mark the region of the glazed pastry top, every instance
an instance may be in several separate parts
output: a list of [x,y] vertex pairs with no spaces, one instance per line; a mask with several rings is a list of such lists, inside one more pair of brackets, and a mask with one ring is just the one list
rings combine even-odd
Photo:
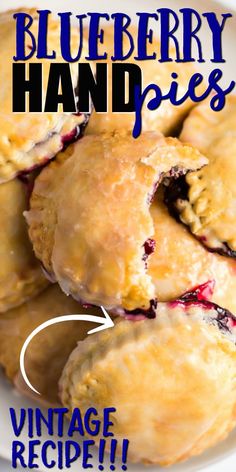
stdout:
[[[0,93],[1,110],[0,115],[0,182],[8,180],[14,177],[19,171],[31,168],[54,156],[63,147],[62,138],[67,136],[80,124],[85,120],[83,115],[77,116],[64,113],[12,113],[12,70],[13,56],[15,55],[16,27],[13,17],[15,10],[0,14],[0,80],[1,84]],[[59,54],[60,38],[60,32],[59,23],[49,18],[48,49],[57,51],[57,62],[63,61]],[[43,66],[44,92],[45,94],[50,64],[49,60],[42,60]],[[36,10],[21,9],[26,13],[28,12],[34,17],[34,21],[31,30],[34,35],[37,35],[38,23]],[[76,49],[76,41],[78,33],[75,28],[72,28],[71,36],[72,48]],[[72,68],[73,81],[75,86],[77,79],[77,69],[75,65]],[[33,57],[26,63],[38,61]]]
[[31,210],[26,214],[30,229],[30,234],[36,254],[42,261],[47,270],[52,273],[64,291],[85,302],[101,305],[118,310],[122,308],[129,310],[138,308],[148,310],[151,301],[155,296],[154,284],[146,271],[145,243],[155,233],[149,207],[156,188],[164,176],[173,175],[204,165],[207,161],[199,152],[188,146],[183,146],[177,139],[165,138],[156,132],[144,133],[138,140],[134,140],[128,133],[119,133],[96,136],[87,136],[68,149],[67,158],[65,153],[61,154],[56,161],[44,169],[37,180],[31,200]]
[[[11,114],[11,59],[15,52],[15,22],[10,11],[0,15],[0,78],[1,82],[0,147],[0,251],[0,318],[0,363],[7,375],[22,392],[30,394],[20,377],[19,358],[24,341],[36,326],[53,317],[73,313],[101,314],[99,308],[90,307],[88,311],[78,302],[104,306],[127,318],[115,321],[114,328],[87,338],[88,323],[69,322],[51,327],[33,339],[26,353],[26,369],[30,381],[42,394],[42,399],[53,404],[60,399],[71,415],[73,409],[79,407],[83,414],[92,405],[100,412],[110,404],[116,408],[113,419],[115,436],[118,440],[118,454],[124,437],[129,440],[129,459],[138,463],[169,465],[200,453],[225,438],[236,424],[236,318],[226,310],[209,301],[189,295],[179,298],[182,293],[198,284],[212,280],[216,283],[213,301],[235,311],[236,261],[209,252],[188,232],[187,228],[169,215],[161,190],[155,193],[160,184],[184,175],[188,192],[185,198],[177,198],[175,206],[183,223],[209,248],[231,256],[236,256],[236,238],[234,232],[236,220],[236,195],[234,179],[236,146],[236,97],[229,97],[225,109],[218,113],[211,112],[208,102],[195,108],[185,122],[180,140],[162,136],[175,131],[193,105],[190,100],[180,107],[174,107],[166,100],[157,111],[143,110],[143,133],[137,141],[133,139],[130,132],[134,123],[134,114],[98,114],[93,111],[85,136],[56,157],[36,178],[28,212],[27,188],[23,179],[12,179],[24,170],[33,168],[54,157],[63,147],[64,139],[72,140],[75,129],[86,120],[83,115],[70,115],[65,113]],[[173,71],[177,72],[181,92],[185,92],[193,69],[191,64],[159,64],[157,60],[144,63],[144,86],[152,82],[158,84],[165,94],[169,88]],[[57,61],[62,61],[59,55],[60,40],[58,23],[50,19],[48,49],[57,51]],[[41,293],[46,284],[40,263],[55,283]],[[72,49],[76,49],[78,32],[72,27],[71,34]],[[44,90],[51,62],[44,61]],[[23,211],[26,217],[34,251],[39,260],[35,259],[28,236]],[[32,29],[36,35],[38,24],[36,10],[27,10],[36,17]],[[77,82],[77,65],[71,65],[73,84]]]
[[120,321],[111,330],[89,337],[76,348],[65,367],[60,383],[62,403],[70,411],[79,406],[83,413],[92,403],[100,413],[105,406],[111,405],[116,408],[113,418],[115,437],[121,441],[125,437],[130,440],[129,457],[131,461],[167,465],[186,459],[190,456],[201,452],[223,438],[235,426],[236,354],[235,344],[222,334],[217,326],[207,324],[206,319],[214,318],[214,309],[206,309],[200,306],[159,304],[156,313],[156,319],[136,322]]
[[182,221],[190,227],[192,232],[210,249],[235,257],[236,253],[236,238],[235,234],[236,216],[236,189],[235,185],[236,165],[236,96],[230,95],[227,100],[225,108],[217,113],[211,110],[208,102],[204,102],[194,109],[185,122],[180,139],[195,146],[209,158],[209,165],[199,171],[191,173],[185,178],[188,185],[187,198],[179,198],[176,204]]

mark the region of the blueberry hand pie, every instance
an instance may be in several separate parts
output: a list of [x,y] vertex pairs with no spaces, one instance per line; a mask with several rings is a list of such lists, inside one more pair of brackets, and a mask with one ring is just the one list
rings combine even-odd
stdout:
[[28,196],[30,182],[16,179],[0,185],[0,262],[0,314],[10,308],[18,305],[22,303],[30,297],[41,291],[48,283],[43,274],[39,261],[35,258],[32,246],[28,236],[27,226],[22,213],[27,209],[28,205],[29,195]]
[[[0,319],[0,364],[4,369],[8,378],[24,393],[28,395],[32,395],[31,391],[26,385],[20,375],[19,357],[24,342],[33,330],[38,326],[48,320],[60,315],[86,313],[86,309],[81,306],[70,297],[66,297],[56,284],[48,288],[39,295],[28,302],[12,310],[5,312]],[[78,341],[84,339],[91,328],[91,323],[69,321],[49,327],[37,335],[31,342],[26,352],[25,364],[28,377],[32,384],[42,395],[44,401],[55,403],[59,401],[58,394],[58,381],[60,377],[64,366],[70,354],[75,347]],[[98,316],[103,316],[100,309],[89,308],[89,314],[95,314]],[[96,327],[95,323],[92,327]]]
[[[190,78],[196,72],[192,63],[175,63],[171,62],[159,63],[156,59],[139,62],[135,61],[136,51],[134,51],[131,57],[127,59],[127,63],[133,63],[142,68],[142,89],[151,84],[155,84],[159,86],[164,94],[168,93],[171,83],[173,79],[171,75],[174,72],[178,74],[179,96],[183,96],[186,92]],[[155,95],[152,91],[148,96],[142,110],[143,124],[142,131],[159,131],[168,136],[177,131],[180,127],[185,117],[194,105],[192,101],[189,99],[179,106],[173,106],[169,100],[164,100],[158,109],[151,111],[146,108],[146,104]],[[112,113],[112,77],[111,60],[108,59],[108,83],[110,87],[108,94],[109,106],[108,113],[98,113],[93,109],[85,134],[99,134],[105,132],[111,132],[115,130],[125,129],[132,131],[134,125],[135,113]],[[112,29],[108,28],[104,28],[104,40],[108,54],[108,57],[112,56],[114,47],[114,37]],[[129,51],[129,46],[126,35],[124,35],[123,47],[124,51]],[[160,42],[158,38],[154,38],[155,48],[160,48]],[[153,53],[153,46],[149,44],[146,48],[150,49],[149,54]],[[133,27],[132,32],[133,37],[137,36],[137,30]],[[126,92],[128,97],[128,80],[126,83]],[[176,53],[172,49],[169,55]]]
[[[0,72],[1,94],[0,131],[0,183],[9,180],[22,171],[31,169],[45,162],[55,156],[58,151],[62,149],[65,144],[76,138],[79,132],[79,128],[85,119],[84,115],[73,115],[61,112],[55,113],[12,113],[12,66],[11,59],[15,53],[16,30],[15,21],[13,17],[15,10],[0,14]],[[60,45],[60,32],[59,23],[50,19],[48,30],[48,49],[57,51],[57,63],[62,61],[59,51]],[[78,33],[75,28],[72,28],[71,36],[72,50],[76,50],[76,45],[78,37]],[[38,27],[37,14],[33,9],[28,12],[35,17],[31,30],[36,36]],[[42,60],[45,81],[47,81],[50,63],[50,60]],[[77,81],[76,66],[71,67],[75,87]],[[37,59],[32,58],[26,63],[37,61]],[[27,8],[22,10],[27,13]],[[30,45],[27,46],[30,52]]]
[[97,136],[86,136],[69,148],[66,153],[61,154],[56,161],[45,168],[37,179],[31,199],[31,209],[26,215],[29,226],[29,231],[36,255],[42,262],[47,271],[58,281],[64,292],[73,296],[78,300],[97,305],[103,305],[118,312],[123,309],[130,311],[138,309],[148,310],[155,305],[155,285],[146,270],[147,258],[154,249],[155,243],[152,239],[154,228],[149,207],[156,188],[164,176],[174,176],[187,170],[199,168],[208,161],[199,152],[188,146],[182,145],[177,139],[164,137],[156,132],[145,132],[137,141],[124,132]]
[[125,320],[119,321],[113,328],[102,333],[93,335],[81,342],[71,355],[64,370],[60,383],[60,387],[62,403],[71,413],[73,408],[79,407],[83,414],[92,404],[102,416],[103,408],[112,405],[117,410],[112,417],[114,437],[122,443],[123,438],[129,439],[129,461],[151,464],[170,465],[200,453],[224,439],[236,424],[236,319],[228,312],[208,302],[194,300],[190,298],[183,301],[158,305],[155,319],[134,322]]
[[186,178],[175,182],[168,190],[166,199],[172,210],[178,213],[182,222],[189,226],[192,233],[210,250],[232,257],[236,258],[236,188],[235,184],[236,174],[236,96],[228,96],[225,108],[217,113],[211,110],[208,102],[204,102],[194,109],[186,120],[183,129],[180,139],[184,142],[190,143],[204,153],[209,160],[209,165],[195,172],[189,173]]
[[212,282],[213,293],[209,295],[214,302],[236,313],[236,262],[233,258],[223,257],[215,253],[209,252],[188,230],[185,225],[177,221],[170,215],[166,206],[163,201],[163,189],[160,187],[151,205],[150,210],[154,225],[155,232],[153,238],[157,242],[154,252],[148,261],[148,274],[151,276],[156,288],[156,295],[159,301],[169,301],[175,299],[185,292],[200,284],[210,281]]

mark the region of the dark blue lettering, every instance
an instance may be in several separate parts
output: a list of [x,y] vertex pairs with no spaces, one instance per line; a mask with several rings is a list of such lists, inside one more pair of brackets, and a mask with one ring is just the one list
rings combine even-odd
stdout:
[[[14,19],[16,19],[16,54],[17,55],[13,56],[14,61],[22,61],[30,59],[34,54],[36,50],[36,42],[34,36],[30,30],[33,23],[33,19],[30,14],[24,13],[15,13],[13,16]],[[26,38],[25,40],[26,34],[27,34],[31,41],[30,47],[29,49],[30,51],[28,55],[25,54],[26,44],[25,46]],[[26,19],[29,21],[26,23]]]
[[42,445],[42,450],[41,455],[44,466],[49,469],[55,467],[56,463],[56,461],[55,460],[51,460],[51,462],[49,462],[47,456],[49,447],[50,448],[56,451],[56,446],[54,442],[49,440],[48,441],[44,441],[46,442]]
[[58,13],[58,15],[61,19],[61,33],[60,37],[61,51],[62,56],[64,60],[71,63],[79,61],[81,57],[82,52],[83,48],[83,20],[87,16],[84,14],[80,15],[76,15],[76,17],[79,21],[79,46],[77,55],[74,57],[72,57],[71,52],[71,27],[70,16],[73,14],[70,12],[65,12],[61,13]]
[[81,451],[80,447],[78,443],[73,441],[66,441],[65,446],[65,468],[70,468],[71,464],[77,460],[80,456]]
[[[122,13],[115,13],[111,15],[111,18],[115,20],[114,27],[114,56],[110,57],[114,61],[122,61],[128,59],[134,51],[134,42],[132,36],[128,30],[128,28],[131,22],[131,18],[127,15]],[[130,47],[126,55],[123,50],[124,40],[123,42],[124,34],[126,35],[129,41]],[[126,20],[125,22],[124,24],[124,20]]]
[[113,436],[115,435],[111,432],[109,432],[109,427],[114,425],[112,421],[110,421],[110,414],[116,412],[116,409],[112,407],[109,408],[105,408],[104,411],[103,428],[103,437],[108,437]]
[[158,20],[158,15],[144,12],[137,13],[138,17],[139,15],[139,22],[138,47],[138,53],[136,57],[134,58],[137,60],[143,60],[156,59],[156,53],[151,54],[153,55],[148,55],[147,52],[147,44],[146,40],[148,40],[149,44],[153,44],[153,30],[151,29],[148,30],[148,25],[150,17],[151,18]]
[[95,442],[96,441],[91,440],[87,440],[83,442],[83,457],[82,468],[84,469],[93,468],[93,465],[90,463],[88,463],[88,460],[93,457],[93,455],[89,453],[89,448],[90,446],[94,446]]
[[107,58],[107,53],[102,54],[104,55],[99,55],[98,52],[98,39],[102,45],[104,41],[104,31],[102,28],[99,33],[99,31],[101,18],[103,18],[109,21],[109,15],[107,14],[98,13],[92,12],[94,13],[87,13],[90,17],[90,24],[89,45],[89,55],[85,58],[88,60],[103,60]]
[[55,59],[56,57],[56,52],[54,51],[50,54],[47,53],[47,45],[48,23],[48,17],[51,12],[50,10],[38,10],[39,15],[38,34],[38,45],[37,56],[35,56],[39,59]]
[[[84,416],[84,425],[86,430],[88,434],[92,436],[96,436],[99,434],[100,428],[100,421],[98,420],[91,420],[91,416],[94,415],[94,416],[98,416],[97,410],[94,408],[89,408],[86,412]],[[91,430],[90,423],[96,427],[93,430],[92,428]]]
[[24,450],[25,452],[25,447],[23,443],[19,441],[13,441],[12,446],[12,466],[15,470],[18,466],[17,461],[19,460],[21,467],[26,468],[27,466],[24,460],[23,456]]
[[[180,55],[178,39],[174,34],[177,30],[179,26],[179,22],[178,15],[172,10],[168,8],[161,8],[156,11],[160,13],[161,29],[161,57],[160,62],[172,62],[173,60],[170,54],[170,38],[174,43],[176,51],[176,62],[180,62],[181,58]],[[171,30],[170,21],[171,15],[173,18],[175,24]]]
[[71,437],[73,436],[74,432],[78,431],[81,436],[84,436],[84,431],[82,419],[80,410],[79,408],[75,408],[72,413],[72,414],[69,427],[68,430],[68,436]]
[[22,408],[20,410],[20,417],[19,426],[17,423],[16,412],[14,408],[10,408],[10,413],[11,421],[14,433],[16,437],[19,437],[24,427],[25,422],[26,418],[26,410]]
[[[198,32],[201,28],[202,23],[200,14],[194,10],[190,8],[184,8],[179,11],[183,13],[183,62],[192,62],[196,61],[192,54],[192,41],[194,38],[198,49],[198,62],[205,62],[203,58],[201,42],[197,35]],[[197,24],[195,28],[193,28],[193,16],[197,20]]]
[[34,452],[36,446],[38,446],[41,444],[40,440],[34,440],[29,442],[29,454],[28,467],[31,469],[35,468],[38,469],[39,467],[39,465],[34,462],[34,459],[36,459],[40,456]]
[[224,63],[225,61],[222,54],[222,35],[227,19],[232,17],[232,14],[228,13],[229,14],[223,14],[221,15],[223,19],[221,25],[219,22],[215,13],[211,12],[207,13],[204,13],[203,16],[206,17],[213,36],[213,59],[210,60],[213,62],[220,63]]

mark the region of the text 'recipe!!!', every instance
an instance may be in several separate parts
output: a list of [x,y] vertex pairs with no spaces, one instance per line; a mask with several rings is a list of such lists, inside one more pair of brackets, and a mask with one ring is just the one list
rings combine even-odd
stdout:
[[[16,53],[13,59],[13,99],[12,108],[13,112],[25,112],[27,93],[29,97],[28,112],[57,112],[60,104],[65,112],[77,113],[77,102],[81,113],[90,113],[92,103],[97,112],[106,113],[108,109],[108,68],[112,68],[112,111],[116,113],[135,112],[133,135],[136,139],[142,131],[142,109],[144,105],[151,111],[157,109],[163,101],[169,101],[176,106],[183,104],[188,98],[197,103],[212,95],[210,106],[215,111],[220,111],[225,106],[225,97],[235,88],[235,82],[231,81],[225,88],[221,83],[223,73],[220,68],[212,68],[207,80],[198,72],[192,75],[185,93],[180,96],[178,84],[178,74],[174,72],[171,75],[170,87],[167,93],[163,92],[159,84],[152,83],[145,87],[142,86],[142,70],[147,60],[159,61],[160,65],[165,62],[181,63],[190,62],[221,64],[225,62],[223,51],[223,34],[228,22],[233,16],[229,13],[218,15],[212,12],[200,13],[190,8],[183,8],[176,12],[168,8],[161,8],[152,13],[143,12],[135,13],[138,20],[138,31],[137,38],[133,37],[131,30],[131,19],[126,13],[91,13],[74,15],[70,12],[58,13],[60,21],[60,45],[61,55],[65,62],[58,63],[55,51],[49,51],[47,41],[49,10],[38,10],[39,17],[37,38],[31,30],[34,20],[29,14],[22,12],[15,13],[13,16],[16,22]],[[104,22],[114,26],[114,44],[113,55],[109,57],[106,48],[106,39],[103,28]],[[206,60],[200,37],[202,26],[207,27],[209,42],[211,46],[211,58]],[[70,30],[76,19],[78,26],[78,51],[76,56],[72,56],[70,44],[71,37]],[[78,62],[79,82],[78,92],[76,97],[72,81],[70,63]],[[47,90],[43,92],[43,68],[42,59],[47,59],[51,61],[47,83]],[[85,26],[88,30],[88,54],[82,59]],[[154,33],[160,37],[160,48],[159,57],[155,49]],[[33,63],[25,63],[34,56],[38,60]],[[129,92],[127,97],[125,84],[129,79]],[[127,61],[136,50],[132,63]],[[181,28],[181,41],[176,35]],[[101,62],[109,58],[111,63]],[[124,47],[124,37],[128,46]],[[151,44],[152,52],[148,52]]]

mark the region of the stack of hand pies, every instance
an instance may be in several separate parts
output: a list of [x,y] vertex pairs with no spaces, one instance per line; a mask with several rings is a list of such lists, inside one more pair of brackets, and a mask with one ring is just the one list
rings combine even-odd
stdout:
[[[176,108],[166,102],[157,112],[144,111],[142,135],[136,141],[131,137],[134,115],[101,115],[93,111],[89,121],[83,114],[11,114],[8,109],[11,98],[10,62],[14,48],[14,24],[11,11],[0,15],[0,52],[3,59],[4,88],[2,93],[0,123],[0,218],[2,231],[0,237],[0,362],[7,376],[22,393],[30,394],[19,373],[19,356],[24,341],[34,328],[54,316],[75,313],[101,314],[101,304],[115,317],[115,327],[87,337],[90,324],[70,322],[50,327],[35,338],[27,349],[26,368],[30,381],[41,393],[45,403],[55,404],[60,402],[71,413],[76,406],[83,412],[93,405],[101,414],[106,406],[115,406],[114,433],[118,440],[129,439],[129,459],[134,462],[169,465],[198,454],[226,437],[236,424],[236,283],[236,96],[229,96],[224,110],[215,114],[207,102],[194,107],[192,102]],[[183,88],[192,72],[192,66],[147,61],[143,66],[144,80],[153,77],[168,88],[172,72],[179,68]],[[53,20],[49,28],[49,39],[52,50],[59,48],[58,25]],[[174,137],[183,128],[179,138]],[[109,29],[105,33],[109,39]]]

